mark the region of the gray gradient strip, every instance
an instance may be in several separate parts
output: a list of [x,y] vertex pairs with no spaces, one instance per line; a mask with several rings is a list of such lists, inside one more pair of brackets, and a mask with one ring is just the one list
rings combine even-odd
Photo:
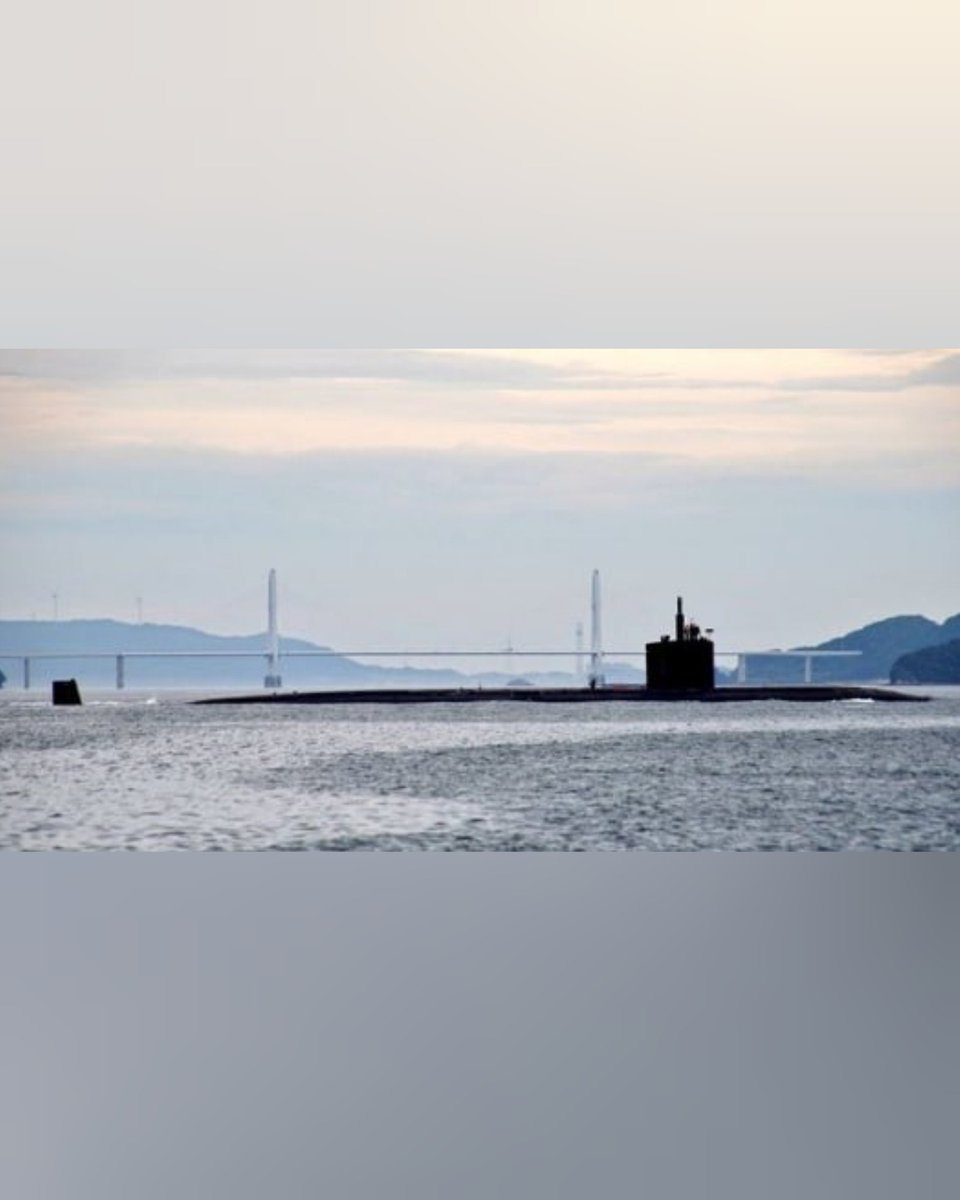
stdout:
[[170,1197],[634,1197],[953,1197],[960,962],[956,916],[960,877],[954,856],[200,856],[7,856],[0,874],[0,924],[5,971],[2,1049],[0,1191],[19,1200],[151,1200]]

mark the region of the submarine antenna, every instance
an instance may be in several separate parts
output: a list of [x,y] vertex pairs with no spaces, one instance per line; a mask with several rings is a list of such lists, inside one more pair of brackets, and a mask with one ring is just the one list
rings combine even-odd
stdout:
[[282,686],[282,681],[279,671],[279,643],[277,617],[277,601],[276,570],[271,567],[268,578],[268,667],[264,682],[265,688],[276,688]]
[[593,688],[604,685],[601,618],[601,594],[600,571],[595,568],[592,575],[591,598],[591,644],[589,686]]

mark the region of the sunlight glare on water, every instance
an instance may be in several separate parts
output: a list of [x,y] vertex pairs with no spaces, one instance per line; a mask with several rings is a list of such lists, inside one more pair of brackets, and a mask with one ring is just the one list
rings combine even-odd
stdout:
[[737,705],[665,704],[546,705],[493,702],[474,705],[195,708],[176,695],[99,694],[78,709],[58,709],[24,694],[0,701],[3,806],[0,812],[0,847],[27,849],[669,849],[960,848],[960,691],[944,691],[926,705],[753,703]]

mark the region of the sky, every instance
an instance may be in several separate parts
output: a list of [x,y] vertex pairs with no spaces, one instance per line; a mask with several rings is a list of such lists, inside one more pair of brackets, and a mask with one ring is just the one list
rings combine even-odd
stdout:
[[188,624],[224,634],[263,630],[267,571],[278,571],[281,631],[342,649],[569,648],[579,620],[588,625],[590,572],[602,571],[605,647],[632,649],[670,629],[676,595],[684,594],[688,615],[716,631],[717,648],[760,649],[816,642],[896,613],[922,613],[938,621],[960,611],[960,356],[955,350],[472,349],[468,350],[0,351],[0,619],[51,618],[55,601],[60,619],[96,617]]
[[37,0],[7,7],[0,109],[17,117],[1,123],[0,322],[7,345],[346,345],[579,344],[676,343],[728,344],[851,341],[850,326],[870,331],[865,344],[926,344],[951,339],[957,302],[960,157],[957,153],[959,5],[946,0],[690,1],[676,5],[578,0],[369,0],[361,5],[310,0],[177,0],[134,6],[128,0]]

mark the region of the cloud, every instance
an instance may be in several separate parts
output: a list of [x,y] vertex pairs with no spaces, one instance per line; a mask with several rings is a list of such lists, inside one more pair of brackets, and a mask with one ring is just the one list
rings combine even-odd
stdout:
[[[917,482],[922,484],[929,468],[938,479],[944,478],[944,447],[954,448],[960,435],[960,408],[948,390],[932,389],[882,395],[712,392],[708,398],[695,392],[654,395],[558,392],[476,393],[455,388],[391,389],[344,382],[296,381],[268,392],[273,403],[266,403],[262,383],[173,381],[124,388],[117,396],[93,388],[76,393],[19,387],[19,401],[7,404],[0,452],[6,476],[25,463],[38,472],[52,455],[88,459],[99,453],[131,457],[141,448],[234,455],[255,463],[273,458],[288,463],[326,453],[447,454],[455,471],[479,454],[548,458],[583,454],[636,456],[639,462],[690,463],[702,469],[837,472],[855,465],[877,472],[905,453],[915,465]],[[956,475],[956,455],[951,453],[946,469]]]
[[828,392],[851,391],[872,393],[885,392],[899,392],[919,388],[960,385],[960,353],[949,352],[921,366],[887,374],[843,375],[828,377],[818,376],[784,381],[780,386],[787,390]]
[[[438,386],[511,391],[544,390],[651,391],[702,390],[895,391],[960,382],[960,353],[943,351],[751,352],[752,373],[731,374],[723,369],[739,361],[740,351],[623,351],[615,350],[545,351],[369,349],[333,350],[94,350],[0,350],[0,379],[46,381],[77,387],[93,384],[105,386],[164,381],[377,381],[425,387]],[[884,359],[894,365],[887,371],[860,372],[855,369],[860,357]],[[832,354],[844,370],[824,375],[813,369],[824,353]]]
[[953,353],[913,373],[907,386],[927,386],[960,385],[960,353]]
[[956,480],[960,413],[954,381],[960,374],[960,353],[932,351],[872,358],[890,364],[872,373],[861,370],[868,358],[850,351],[461,351],[363,350],[87,352],[34,350],[0,352],[1,456],[7,476],[24,461],[37,470],[48,455],[133,454],[138,448],[234,454],[255,463],[272,457],[288,462],[325,453],[446,454],[457,472],[478,455],[568,458],[577,454],[633,458],[644,473],[653,462],[729,472],[792,472],[814,479],[854,472],[858,478],[890,476],[897,486],[939,486]]
[[183,350],[142,351],[138,350],[17,350],[0,352],[0,375],[15,379],[84,384],[117,384],[174,380],[368,380],[510,388],[553,387],[573,383],[570,372],[524,359],[455,352],[381,349],[377,350],[260,350],[245,351]]

